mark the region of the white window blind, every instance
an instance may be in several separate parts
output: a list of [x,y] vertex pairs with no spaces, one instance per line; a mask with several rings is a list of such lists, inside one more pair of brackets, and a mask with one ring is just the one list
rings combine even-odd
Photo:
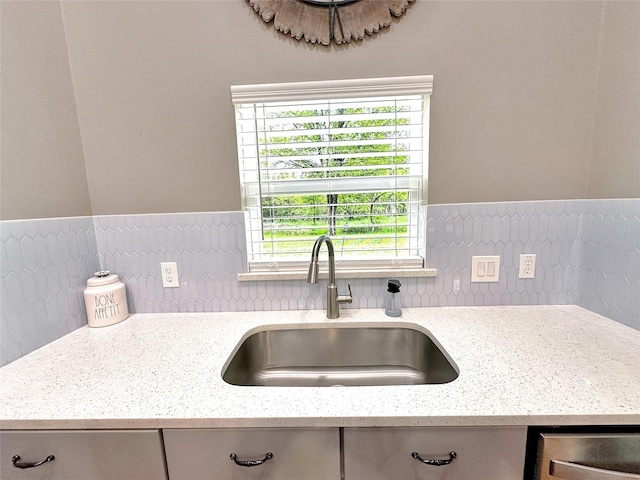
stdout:
[[249,271],[298,269],[307,264],[313,242],[319,235],[328,234],[332,237],[338,264],[359,268],[422,267],[425,247],[424,205],[426,196],[429,102],[432,85],[432,76],[277,84],[232,87],[232,98],[235,106],[240,175],[246,221]]

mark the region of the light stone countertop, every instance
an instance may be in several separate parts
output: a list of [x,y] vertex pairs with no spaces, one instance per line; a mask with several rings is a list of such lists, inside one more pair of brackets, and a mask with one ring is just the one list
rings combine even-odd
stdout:
[[[343,309],[339,320],[327,320],[323,311],[137,314],[119,324],[99,329],[84,327],[0,369],[0,427],[6,429],[163,428],[242,427],[550,425],[593,425],[640,424],[640,332],[576,306],[508,306],[500,307],[459,307],[406,309],[399,321],[385,316],[383,311]],[[331,324],[344,322],[397,324],[414,323],[431,332],[455,362],[461,373],[452,383],[437,385],[362,387],[246,387],[229,385],[222,380],[221,371],[229,356],[247,331],[268,324]]]

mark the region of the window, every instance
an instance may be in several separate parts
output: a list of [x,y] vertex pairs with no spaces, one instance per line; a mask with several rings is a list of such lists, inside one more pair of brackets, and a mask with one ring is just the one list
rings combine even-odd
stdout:
[[354,268],[422,268],[424,263],[425,234],[424,213],[426,202],[429,113],[429,101],[432,85],[432,76],[407,77],[240,86],[231,87],[232,99],[235,106],[240,175],[246,223],[249,271],[306,269],[313,242],[319,235],[328,234],[333,240],[337,264]]

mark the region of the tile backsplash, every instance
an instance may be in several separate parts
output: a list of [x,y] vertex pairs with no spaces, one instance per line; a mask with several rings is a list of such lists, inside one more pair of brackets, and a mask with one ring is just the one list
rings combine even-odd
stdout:
[[89,217],[66,218],[0,222],[0,366],[10,362],[86,324],[86,315],[82,293],[86,279],[99,269],[99,260],[93,218]]
[[[310,309],[324,309],[326,281],[312,286],[303,281],[238,282],[235,275],[246,270],[244,216],[241,212],[104,216],[0,222],[1,364],[5,364],[87,323],[81,294],[87,278],[97,269],[108,269],[118,274],[127,286],[130,312],[195,312]],[[439,269],[436,278],[404,278],[401,294],[405,307],[430,306],[532,304],[577,304],[640,330],[640,199],[585,200],[429,205],[427,217],[427,266]],[[387,279],[351,279],[355,308],[382,308]],[[499,283],[470,283],[470,271],[472,255],[501,255],[500,279]],[[178,263],[180,288],[162,289],[159,264],[164,260]],[[537,254],[536,279],[518,279],[519,253]],[[346,280],[338,281],[340,288],[346,289]]]
[[591,310],[640,330],[640,199],[634,200],[607,200],[595,201],[584,210],[581,219],[581,229],[578,241],[579,263],[577,288],[578,298],[577,304]]

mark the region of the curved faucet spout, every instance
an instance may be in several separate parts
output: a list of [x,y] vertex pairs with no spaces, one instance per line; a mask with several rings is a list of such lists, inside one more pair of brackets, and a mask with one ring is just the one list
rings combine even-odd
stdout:
[[328,251],[329,261],[329,283],[335,285],[335,259],[333,243],[328,235],[322,235],[316,240],[312,250],[311,260],[307,280],[308,283],[316,284],[318,280],[318,259],[320,250],[323,243],[326,243]]
[[319,252],[323,243],[327,245],[329,259],[328,263],[329,267],[329,282],[327,288],[327,317],[331,319],[339,318],[339,305],[343,303],[352,303],[352,296],[350,283],[348,286],[349,290],[349,296],[344,296],[338,295],[338,289],[335,283],[335,259],[333,243],[328,235],[322,235],[316,241],[313,247],[307,280],[308,283],[317,283],[318,279],[318,262]]

